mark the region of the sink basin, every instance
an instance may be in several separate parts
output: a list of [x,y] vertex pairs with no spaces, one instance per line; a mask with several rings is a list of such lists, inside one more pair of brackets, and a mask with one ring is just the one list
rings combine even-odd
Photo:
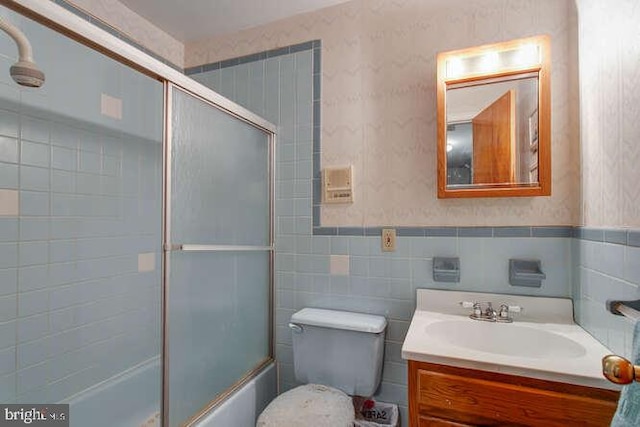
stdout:
[[464,320],[440,321],[432,323],[426,326],[424,331],[431,338],[441,343],[471,350],[502,355],[529,358],[571,358],[580,357],[586,354],[585,348],[573,340],[546,330],[512,324],[494,323],[466,319]]
[[[607,381],[602,374],[602,358],[611,352],[574,322],[572,302],[566,298],[541,297],[479,293],[449,290],[417,289],[416,309],[402,346],[402,358],[408,360],[515,375],[538,379],[599,388],[619,389],[619,387]],[[470,309],[462,306],[461,301],[495,301],[525,308],[515,316],[513,323],[486,322],[469,319]]]

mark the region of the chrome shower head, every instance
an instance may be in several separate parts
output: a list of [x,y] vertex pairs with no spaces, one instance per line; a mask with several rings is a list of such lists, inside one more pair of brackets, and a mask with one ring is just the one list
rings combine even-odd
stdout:
[[15,82],[23,86],[32,87],[36,88],[42,86],[45,80],[44,74],[36,65],[33,59],[31,44],[23,32],[11,23],[0,17],[0,29],[7,33],[16,43],[18,48],[19,58],[17,62],[10,68],[10,74]]
[[36,88],[41,87],[45,80],[45,76],[43,72],[37,68],[35,63],[28,61],[19,61],[10,67],[10,75],[17,84],[24,86]]

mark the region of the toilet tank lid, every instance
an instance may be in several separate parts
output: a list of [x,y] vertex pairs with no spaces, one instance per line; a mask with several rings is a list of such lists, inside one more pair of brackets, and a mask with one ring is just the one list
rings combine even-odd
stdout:
[[310,308],[305,308],[291,315],[291,322],[297,324],[314,326],[370,333],[380,333],[385,330],[387,323],[386,318],[382,316],[358,313],[342,311]]

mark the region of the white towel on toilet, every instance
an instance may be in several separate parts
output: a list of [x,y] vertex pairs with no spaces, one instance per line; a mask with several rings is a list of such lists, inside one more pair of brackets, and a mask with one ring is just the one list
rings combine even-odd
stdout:
[[351,398],[343,392],[334,388],[316,384],[307,384],[283,393],[270,403],[258,418],[256,427],[352,427],[355,417],[355,413]]

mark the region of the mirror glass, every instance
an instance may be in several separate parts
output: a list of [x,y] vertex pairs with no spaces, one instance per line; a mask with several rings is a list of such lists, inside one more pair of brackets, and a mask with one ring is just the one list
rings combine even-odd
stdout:
[[492,44],[439,53],[437,58],[438,180],[438,198],[547,196],[551,194],[550,36],[542,35]]
[[538,182],[538,76],[531,76],[487,83],[481,81],[466,85],[448,87],[446,95],[446,126],[447,187],[463,188],[471,185],[486,184],[532,184]]

